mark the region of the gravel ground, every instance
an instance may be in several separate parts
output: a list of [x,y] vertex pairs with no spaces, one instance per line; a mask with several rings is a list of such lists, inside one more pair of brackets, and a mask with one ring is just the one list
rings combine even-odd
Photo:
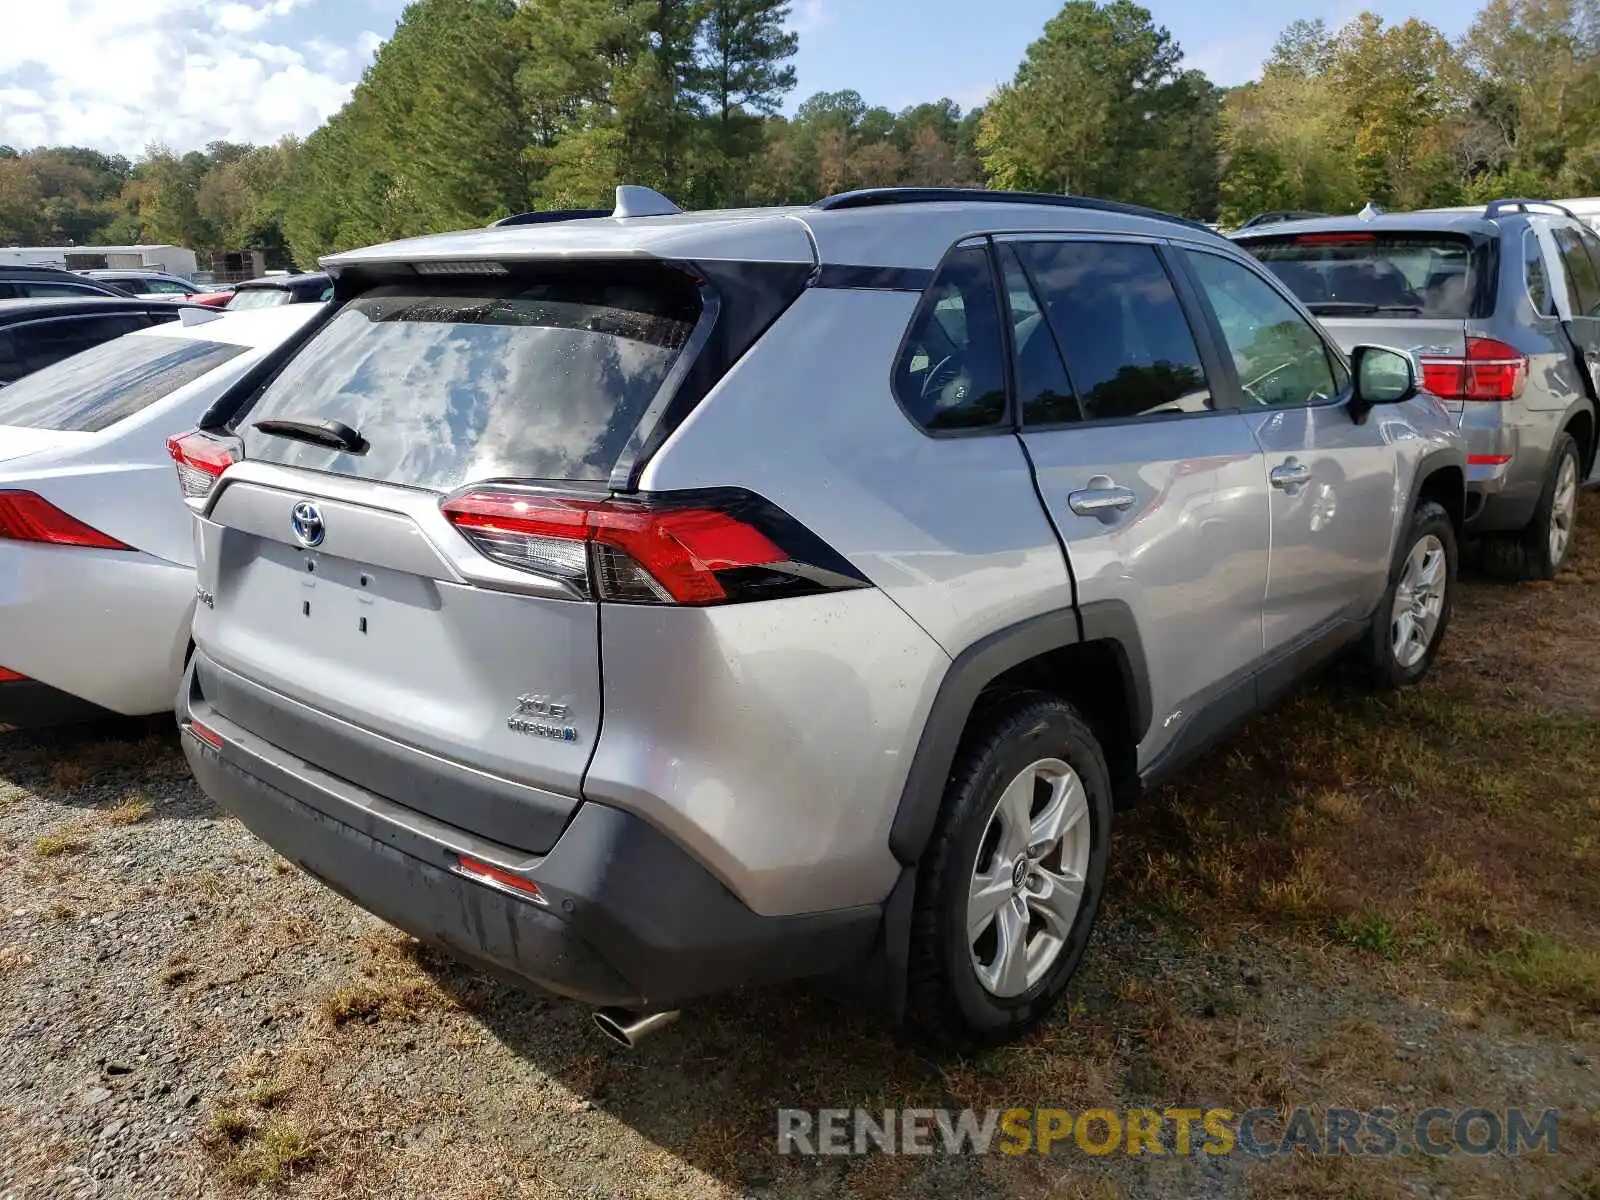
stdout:
[[[1201,892],[1165,861],[1183,859],[1226,894],[1230,868],[1194,854],[1255,753],[1272,745],[1251,734],[1202,766],[1223,780],[1206,811],[1188,793],[1157,798],[1123,845],[1108,909],[1069,1008],[1028,1044],[970,1060],[930,1058],[888,1035],[868,1016],[798,988],[722,999],[697,1010],[632,1054],[599,1040],[578,1007],[512,990],[438,959],[285,864],[205,799],[190,780],[173,732],[162,724],[0,736],[0,1198],[286,1195],[325,1197],[923,1197],[1450,1196],[1600,1197],[1600,983],[1591,881],[1600,865],[1600,795],[1571,833],[1574,868],[1539,919],[1568,930],[1579,948],[1555,998],[1504,992],[1449,966],[1437,945],[1415,955],[1340,923],[1265,918],[1259,903],[1227,919],[1178,915]],[[1549,1162],[1507,1159],[1435,1162],[1210,1158],[961,1157],[794,1160],[772,1152],[777,1106],[1110,1106],[1224,1104],[1555,1105],[1563,1110],[1562,1155]],[[1547,614],[1527,653],[1555,653],[1596,622],[1600,557],[1564,591],[1527,592],[1473,584],[1452,639],[1445,683],[1503,697],[1546,668],[1531,661],[1500,678],[1482,642],[1515,604]],[[1557,711],[1600,712],[1592,653],[1580,678],[1559,672],[1535,700]],[[1384,852],[1386,836],[1350,813],[1327,821],[1323,845]],[[1280,718],[1321,723],[1320,713],[1361,709],[1317,691]],[[1486,859],[1487,877],[1508,894],[1540,884]],[[1316,796],[1284,815],[1289,827],[1339,807]],[[1588,501],[1588,540],[1600,533],[1600,504]],[[1292,884],[1304,862],[1271,868]],[[1295,769],[1333,772],[1336,758]]]

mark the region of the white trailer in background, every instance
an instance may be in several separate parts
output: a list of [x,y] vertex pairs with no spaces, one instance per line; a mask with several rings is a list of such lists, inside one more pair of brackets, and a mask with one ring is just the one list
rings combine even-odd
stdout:
[[194,251],[171,245],[27,247],[0,247],[0,264],[51,266],[74,271],[106,269],[159,271],[191,280],[197,272],[197,260]]

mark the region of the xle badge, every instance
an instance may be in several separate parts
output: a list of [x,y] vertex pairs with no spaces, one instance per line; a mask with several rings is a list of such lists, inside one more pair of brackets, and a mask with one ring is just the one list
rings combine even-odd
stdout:
[[547,696],[528,694],[517,697],[517,709],[507,717],[507,727],[515,732],[562,742],[577,742],[578,734],[574,727],[565,723],[569,710],[568,704],[554,702]]

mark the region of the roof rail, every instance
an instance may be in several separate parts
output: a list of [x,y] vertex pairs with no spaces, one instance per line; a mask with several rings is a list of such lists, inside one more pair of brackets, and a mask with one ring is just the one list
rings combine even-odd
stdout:
[[881,187],[855,190],[827,197],[811,205],[822,212],[910,204],[945,202],[972,202],[1041,205],[1120,214],[1154,219],[1211,231],[1202,223],[1147,207],[1091,197],[1032,192],[962,188],[911,187]]
[[1491,201],[1485,208],[1484,213],[1485,219],[1495,219],[1504,212],[1529,211],[1535,207],[1552,210],[1574,220],[1578,219],[1574,213],[1563,205],[1552,201],[1523,198],[1507,198]]
[[1237,228],[1241,230],[1265,225],[1297,220],[1324,218],[1334,214],[1305,210],[1275,210],[1256,214]]
[[567,210],[532,211],[508,216],[494,222],[490,227],[512,226],[551,223],[575,220],[608,217],[612,215],[611,210],[593,209],[571,209]]

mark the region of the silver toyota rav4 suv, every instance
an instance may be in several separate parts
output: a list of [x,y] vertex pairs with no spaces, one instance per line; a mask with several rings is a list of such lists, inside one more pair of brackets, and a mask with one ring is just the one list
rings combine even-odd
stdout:
[[1411,349],[1420,357],[1426,388],[1446,402],[1463,432],[1468,455],[1468,508],[1464,531],[1483,538],[1490,565],[1517,577],[1548,580],[1558,573],[1570,555],[1580,484],[1595,471],[1600,432],[1595,399],[1600,395],[1600,238],[1569,211],[1551,202],[1503,199],[1480,208],[1300,220],[1241,231],[1234,237],[1274,272],[1346,347],[1373,342]]
[[998,1040],[1046,1015],[1082,956],[1105,884],[1113,814],[1339,651],[1352,650],[1382,685],[1407,685],[1428,671],[1450,616],[1466,466],[1459,433],[1407,354],[1365,347],[1346,357],[1274,277],[1240,249],[1196,224],[1109,202],[1015,194],[893,190],[850,193],[804,208],[682,214],[656,194],[624,188],[614,215],[433,236],[330,257],[336,302],[318,329],[171,445],[201,548],[194,655],[177,703],[187,755],[204,790],[282,854],[377,915],[467,960],[594,1006],[613,1037],[634,1039],[686,1001],[741,985],[820,975],[871,983],[893,1012],[933,1038]]

